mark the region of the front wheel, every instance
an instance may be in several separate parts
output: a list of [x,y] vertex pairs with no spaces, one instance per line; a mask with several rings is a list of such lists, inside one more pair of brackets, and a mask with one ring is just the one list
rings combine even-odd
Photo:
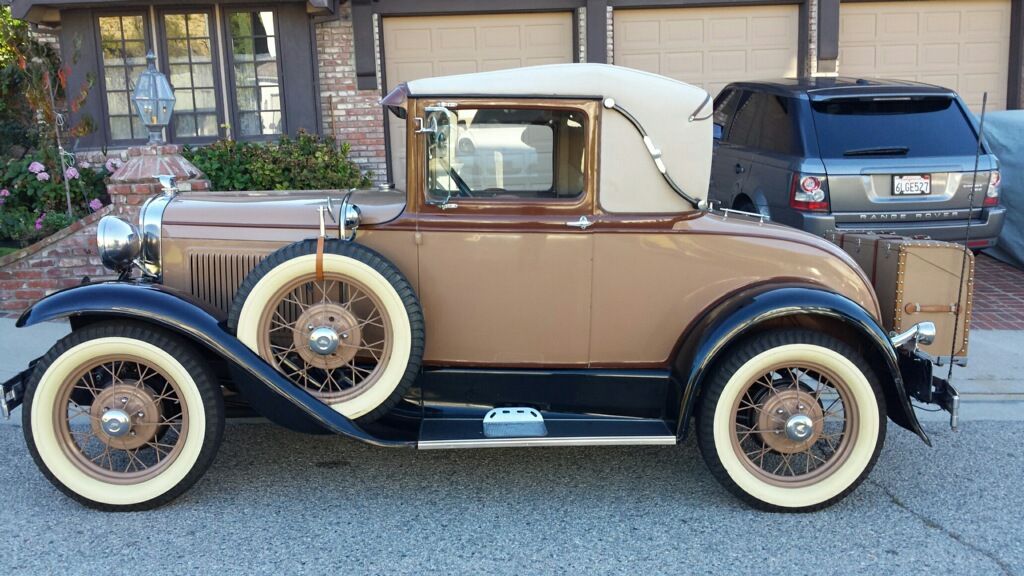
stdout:
[[698,443],[702,455],[715,478],[737,497],[762,510],[806,512],[823,509],[841,500],[862,482],[876,462],[885,438],[885,402],[871,368],[856,351],[835,338],[815,332],[785,330],[760,334],[733,350],[718,367],[705,391],[697,417]]
[[27,386],[23,414],[23,427],[27,445],[40,471],[61,491],[85,505],[102,510],[128,511],[153,509],[174,499],[194,484],[210,466],[220,443],[224,424],[223,399],[210,368],[188,344],[173,334],[142,323],[98,323],[77,331],[62,339],[40,360]]

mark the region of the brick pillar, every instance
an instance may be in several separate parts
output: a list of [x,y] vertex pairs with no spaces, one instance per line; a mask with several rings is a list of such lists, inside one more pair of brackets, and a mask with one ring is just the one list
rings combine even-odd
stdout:
[[115,213],[136,222],[142,204],[154,194],[161,192],[162,188],[157,177],[163,175],[174,175],[178,192],[201,191],[209,190],[210,183],[202,172],[179,154],[179,148],[175,145],[151,145],[130,148],[128,152],[129,156],[128,162],[110,177],[108,183],[108,190]]

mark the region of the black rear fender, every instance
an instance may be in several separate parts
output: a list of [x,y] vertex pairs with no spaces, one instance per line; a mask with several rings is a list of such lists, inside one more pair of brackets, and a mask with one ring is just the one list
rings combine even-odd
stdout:
[[883,388],[889,418],[898,425],[915,433],[930,446],[930,441],[920,425],[910,403],[900,371],[897,354],[885,332],[865,309],[847,298],[820,288],[797,285],[762,285],[731,296],[719,303],[702,317],[687,331],[673,367],[673,380],[679,388],[680,405],[677,435],[682,439],[705,382],[716,364],[733,346],[758,333],[782,327],[798,327],[819,330],[842,340],[860,352],[873,368]]

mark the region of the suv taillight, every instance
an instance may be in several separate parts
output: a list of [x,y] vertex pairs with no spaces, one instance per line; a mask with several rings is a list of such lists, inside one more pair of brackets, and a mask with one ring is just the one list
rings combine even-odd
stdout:
[[990,178],[985,197],[982,205],[988,207],[993,206],[997,206],[999,202],[999,185],[1001,181],[1000,171],[994,170],[990,173]]
[[790,207],[796,210],[818,212],[827,212],[829,208],[824,177],[808,174],[794,173],[792,181],[790,199]]

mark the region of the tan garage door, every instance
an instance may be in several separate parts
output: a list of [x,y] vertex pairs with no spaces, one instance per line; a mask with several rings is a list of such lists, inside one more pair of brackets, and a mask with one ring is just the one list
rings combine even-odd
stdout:
[[728,82],[797,75],[799,24],[798,7],[794,5],[764,6],[635,10],[614,10],[613,15],[614,37],[614,62],[619,65],[658,73],[702,87],[715,96]]
[[[535,65],[572,62],[574,45],[572,13],[556,13],[384,18],[383,23],[385,80],[388,91],[403,82],[426,77],[497,70]],[[396,185],[402,189],[405,185],[405,124],[392,116],[390,120],[391,132],[392,168]]]
[[983,93],[988,90],[988,104],[990,111],[1006,109],[1007,79],[1009,62],[1010,0],[987,0],[959,1],[931,0],[910,2],[843,3],[841,7],[839,72],[845,76],[897,78],[935,84],[955,89],[975,112],[979,112]]

